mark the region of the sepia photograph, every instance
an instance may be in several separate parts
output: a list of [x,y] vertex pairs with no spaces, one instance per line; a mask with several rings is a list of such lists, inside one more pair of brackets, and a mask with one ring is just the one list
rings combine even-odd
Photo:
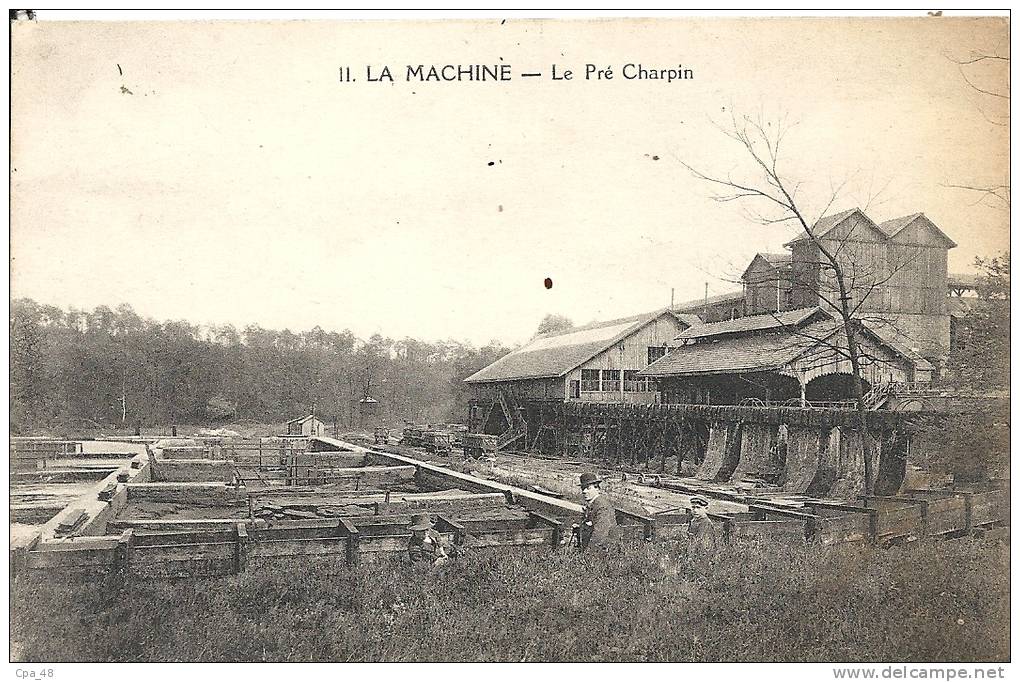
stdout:
[[[59,679],[50,663],[785,663],[783,679],[999,679],[1009,676],[1010,650],[1010,12],[788,13],[448,13],[182,12],[9,10],[9,659],[12,677]],[[657,675],[720,676],[715,666],[654,668]],[[188,667],[179,672],[210,679],[231,673]],[[67,679],[101,675],[76,665]]]

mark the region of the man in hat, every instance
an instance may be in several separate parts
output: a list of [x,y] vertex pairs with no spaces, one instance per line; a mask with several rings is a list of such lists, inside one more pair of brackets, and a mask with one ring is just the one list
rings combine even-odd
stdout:
[[434,565],[443,565],[449,558],[443,538],[435,529],[428,514],[417,514],[412,519],[412,523],[410,527],[412,534],[409,544],[408,551],[409,557],[412,563],[422,562]]
[[617,545],[619,541],[619,529],[616,519],[616,512],[613,506],[606,496],[602,495],[600,488],[601,480],[596,474],[587,472],[581,475],[580,484],[582,495],[585,501],[584,510],[584,518],[580,531],[580,543],[582,550],[591,547],[605,548]]
[[713,521],[708,516],[708,510],[709,502],[707,498],[701,495],[693,495],[690,500],[692,515],[692,519],[689,525],[687,534],[690,547],[702,553],[714,553],[722,544],[720,533]]

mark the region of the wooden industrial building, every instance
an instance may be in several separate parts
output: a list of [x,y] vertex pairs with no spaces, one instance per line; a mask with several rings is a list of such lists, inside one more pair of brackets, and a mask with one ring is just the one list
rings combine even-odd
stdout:
[[300,418],[296,418],[287,422],[287,435],[292,436],[324,436],[326,432],[326,425],[312,414]]
[[[820,219],[811,230],[827,251],[836,255],[850,285],[851,302],[857,310],[856,316],[937,366],[945,362],[950,346],[950,311],[947,292],[958,296],[975,286],[973,277],[947,274],[948,251],[957,245],[922,212],[876,223],[858,207]],[[785,245],[789,253],[757,253],[741,276],[742,290],[682,303],[675,310],[696,314],[707,324],[740,317],[814,307],[831,308],[838,300],[835,282],[819,247],[803,232]]]
[[635,403],[639,404],[656,402],[658,389],[654,381],[639,375],[639,371],[666,354],[670,343],[683,331],[702,322],[698,317],[665,309],[640,315],[590,324],[540,336],[465,379],[472,389],[472,413],[469,421],[482,427],[489,433],[502,433],[519,422],[521,406],[530,401]]
[[[692,327],[679,334],[670,353],[638,373],[658,382],[662,402],[690,404],[784,404],[795,406],[845,401],[849,395],[850,366],[842,325],[823,309],[817,307],[767,313]],[[927,360],[879,332],[861,324],[858,336],[864,390],[896,382],[928,382],[932,379],[933,366]]]
[[811,230],[821,247],[804,232],[786,244],[787,253],[757,253],[742,274],[742,290],[685,302],[650,314],[579,327],[538,338],[465,379],[472,389],[470,431],[502,435],[501,440],[511,442],[527,430],[528,404],[570,403],[631,405],[656,403],[734,405],[755,401],[763,405],[780,404],[844,403],[849,397],[850,372],[845,340],[836,308],[839,298],[832,273],[821,248],[835,255],[850,286],[849,296],[858,325],[868,403],[882,399],[883,387],[898,383],[930,382],[945,365],[950,347],[950,281],[947,270],[948,250],[957,245],[925,215],[918,213],[878,223],[856,208],[819,219]]

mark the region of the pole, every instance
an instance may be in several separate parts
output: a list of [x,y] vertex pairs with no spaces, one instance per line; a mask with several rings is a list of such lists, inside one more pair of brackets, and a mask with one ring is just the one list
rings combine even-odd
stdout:
[[781,310],[780,303],[780,281],[779,272],[777,268],[776,287],[776,310],[777,314]]

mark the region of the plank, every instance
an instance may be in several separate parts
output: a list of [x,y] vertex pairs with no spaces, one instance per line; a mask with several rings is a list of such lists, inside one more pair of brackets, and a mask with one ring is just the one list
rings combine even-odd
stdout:
[[173,545],[153,545],[139,546],[135,548],[132,563],[133,570],[138,570],[160,565],[168,562],[181,561],[226,560],[233,562],[235,557],[234,552],[234,543],[230,542],[220,543],[202,543]]
[[241,504],[244,500],[239,489],[222,483],[183,482],[167,483],[151,482],[153,483],[126,483],[129,500],[146,500],[156,502],[165,502],[213,506]]
[[790,519],[786,520],[751,520],[733,521],[731,533],[741,537],[792,538],[804,541],[808,536],[808,522],[800,519]]
[[107,525],[107,531],[119,533],[128,528],[157,532],[175,532],[225,530],[234,527],[238,520],[233,518],[223,519],[173,519],[167,520],[151,519],[119,519],[111,520]]
[[463,545],[470,548],[476,548],[498,546],[534,545],[553,545],[554,529],[547,527],[539,528],[523,528],[482,532],[471,532],[466,536]]
[[153,480],[157,482],[210,482],[215,481],[229,483],[234,480],[235,472],[235,467],[233,463],[227,460],[195,459],[184,460],[158,459],[154,462],[153,475]]
[[33,550],[28,552],[26,564],[28,569],[71,568],[94,567],[112,567],[115,561],[116,546],[109,548],[80,549],[70,550]]
[[261,539],[251,544],[249,557],[256,558],[335,555],[346,556],[347,552],[348,537],[338,537],[323,538],[267,540]]

